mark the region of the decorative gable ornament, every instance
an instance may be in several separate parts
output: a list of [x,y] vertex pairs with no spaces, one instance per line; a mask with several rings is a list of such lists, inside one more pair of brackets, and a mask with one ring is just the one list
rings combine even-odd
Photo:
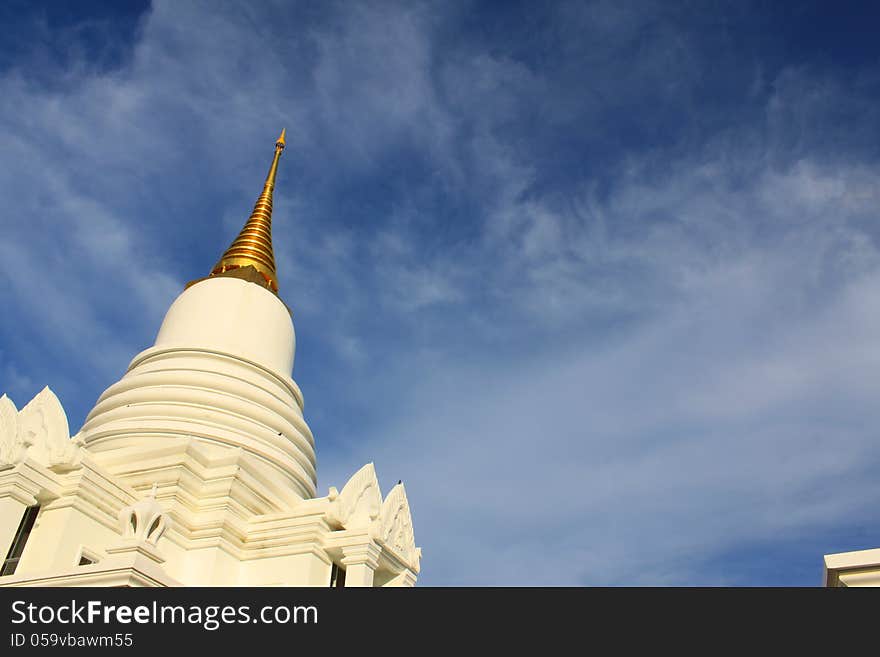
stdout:
[[415,572],[419,572],[419,563],[421,555],[421,549],[415,546],[411,515],[403,483],[397,483],[382,503],[380,532],[378,538],[381,544],[395,553]]
[[337,494],[335,488],[331,488],[329,497],[331,504],[327,514],[329,522],[340,526],[346,529],[368,529],[379,516],[382,503],[381,494],[373,463],[368,463],[352,476],[343,488],[342,492]]
[[26,452],[26,446],[21,434],[18,412],[13,402],[4,394],[0,399],[0,470],[12,467],[24,459]]
[[47,385],[21,411],[17,411],[13,402],[4,394],[0,399],[0,470],[12,467],[23,461],[27,457],[57,472],[65,472],[78,466],[82,457],[80,440],[71,440],[66,415],[57,397]]

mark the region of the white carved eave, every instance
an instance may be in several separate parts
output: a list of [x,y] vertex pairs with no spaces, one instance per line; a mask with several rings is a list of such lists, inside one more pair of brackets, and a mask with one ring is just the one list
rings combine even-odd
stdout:
[[347,529],[361,529],[369,527],[379,516],[382,503],[381,494],[373,463],[368,463],[352,476],[341,492],[335,495],[335,489],[331,490],[330,495],[331,503],[327,513],[329,523]]
[[175,587],[183,585],[168,575],[156,561],[136,552],[114,555],[98,563],[77,567],[64,572],[25,573],[18,575],[7,576],[0,580],[0,587]]

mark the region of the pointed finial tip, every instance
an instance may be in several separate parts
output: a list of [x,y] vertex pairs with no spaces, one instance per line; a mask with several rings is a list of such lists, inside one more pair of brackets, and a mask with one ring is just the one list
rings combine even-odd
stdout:
[[276,142],[276,146],[281,146],[279,147],[284,148],[286,145],[285,137],[286,133],[286,129],[282,129],[282,131],[277,141]]

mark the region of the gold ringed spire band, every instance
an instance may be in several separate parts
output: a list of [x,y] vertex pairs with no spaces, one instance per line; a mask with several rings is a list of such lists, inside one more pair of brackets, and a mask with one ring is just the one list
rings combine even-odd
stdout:
[[239,234],[225,252],[212,270],[210,276],[214,276],[238,268],[252,266],[265,280],[267,288],[277,294],[278,288],[271,234],[272,202],[277,169],[281,154],[286,145],[285,138],[286,129],[281,134],[275,144],[275,153],[263,189],[254,206],[252,213]]

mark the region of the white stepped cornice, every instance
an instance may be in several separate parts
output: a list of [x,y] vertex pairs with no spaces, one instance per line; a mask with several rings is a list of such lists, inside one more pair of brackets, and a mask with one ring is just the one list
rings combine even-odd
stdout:
[[27,506],[39,503],[46,503],[61,496],[62,487],[58,475],[50,470],[44,465],[28,458],[13,467],[0,472],[0,497],[9,497]]

